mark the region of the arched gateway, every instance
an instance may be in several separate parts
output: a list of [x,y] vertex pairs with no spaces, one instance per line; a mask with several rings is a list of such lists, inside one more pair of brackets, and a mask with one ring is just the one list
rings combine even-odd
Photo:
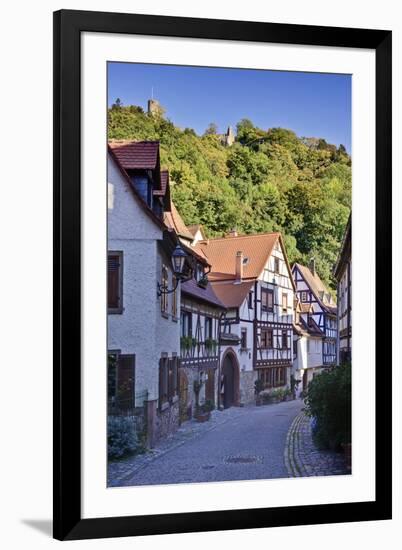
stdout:
[[221,382],[221,403],[225,409],[233,406],[238,406],[240,401],[239,376],[239,365],[235,353],[230,349],[225,352],[225,353],[222,359]]

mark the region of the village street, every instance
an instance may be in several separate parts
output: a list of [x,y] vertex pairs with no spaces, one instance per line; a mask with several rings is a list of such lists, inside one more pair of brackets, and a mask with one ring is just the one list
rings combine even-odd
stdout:
[[[111,464],[109,471],[109,486],[120,486],[236,480],[280,478],[301,475],[292,471],[293,459],[289,461],[287,457],[291,427],[296,424],[303,407],[303,401],[297,400],[266,406],[250,406],[241,408],[233,407],[221,412],[215,411],[210,421],[202,424],[193,421],[185,423],[177,433],[152,452]],[[345,473],[333,459],[331,454],[329,467],[325,462],[326,468],[334,468],[333,474]],[[312,471],[308,474],[308,468],[304,475],[317,475]],[[318,475],[328,475],[332,471],[326,471]]]

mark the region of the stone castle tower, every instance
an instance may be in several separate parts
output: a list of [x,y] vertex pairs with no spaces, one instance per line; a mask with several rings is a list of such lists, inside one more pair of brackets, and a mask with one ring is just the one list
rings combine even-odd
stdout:
[[149,99],[148,102],[148,114],[154,116],[163,116],[164,112],[164,110],[158,100],[153,99]]
[[235,141],[235,136],[231,126],[229,126],[226,133],[222,135],[221,136],[221,141],[225,146],[230,147]]

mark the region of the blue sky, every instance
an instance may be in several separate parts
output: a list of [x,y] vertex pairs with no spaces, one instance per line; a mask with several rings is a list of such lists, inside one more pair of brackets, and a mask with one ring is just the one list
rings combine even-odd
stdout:
[[257,126],[265,130],[271,127],[281,127],[290,129],[300,136],[324,138],[328,142],[338,145],[342,143],[351,152],[351,75],[251,70],[122,63],[108,63],[108,98],[109,106],[118,97],[127,105],[138,105],[145,108],[153,90],[154,98],[159,100],[166,110],[166,115],[176,126],[192,128],[201,135],[210,122],[216,122],[220,132],[226,131],[228,124],[234,127],[241,118],[249,118]]

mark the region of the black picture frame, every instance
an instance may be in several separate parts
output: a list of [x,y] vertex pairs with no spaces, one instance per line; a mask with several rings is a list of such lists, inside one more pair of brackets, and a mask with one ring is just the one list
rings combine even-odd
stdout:
[[[391,146],[392,132],[391,109],[391,47],[392,35],[390,31],[252,22],[62,10],[54,13],[54,537],[61,540],[236,529],[390,519],[392,510],[391,403],[391,300],[389,295],[391,291]],[[376,347],[376,501],[333,504],[137,516],[82,519],[81,512],[81,286],[81,202],[80,171],[81,167],[80,44],[81,32],[94,32],[179,37],[373,49],[376,56]],[[377,291],[387,287],[387,301]]]

